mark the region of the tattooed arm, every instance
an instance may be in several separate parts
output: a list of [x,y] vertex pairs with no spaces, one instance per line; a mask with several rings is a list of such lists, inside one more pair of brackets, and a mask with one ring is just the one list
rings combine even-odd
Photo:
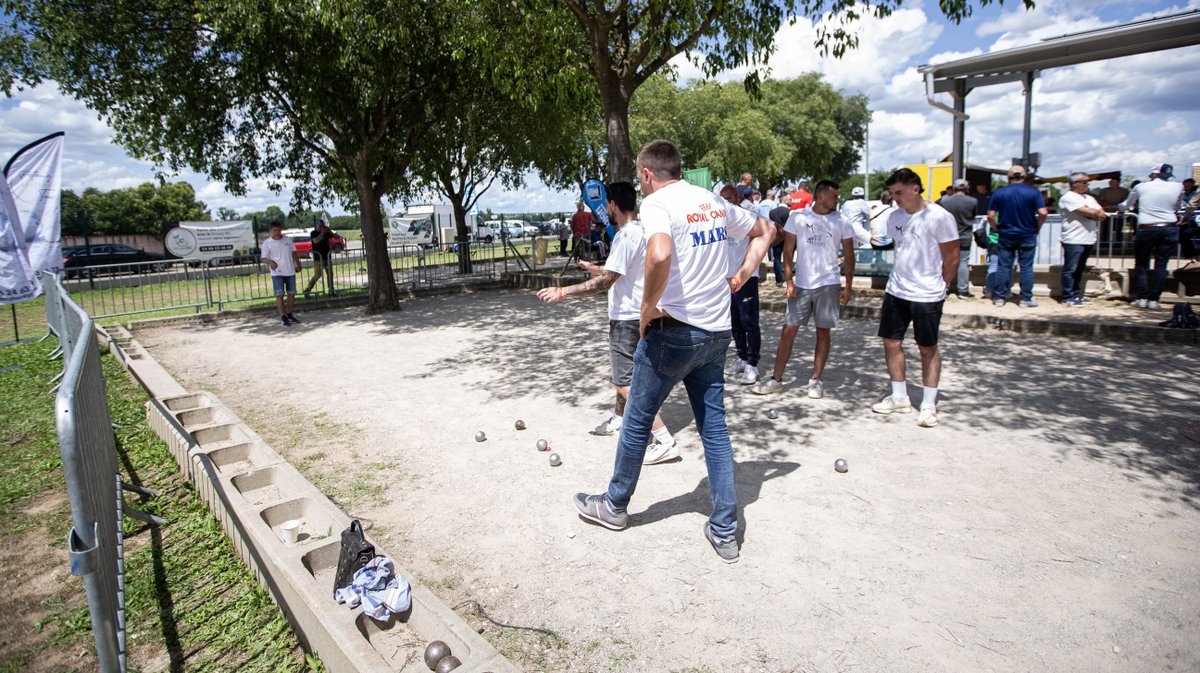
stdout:
[[606,292],[622,275],[608,270],[602,270],[602,273],[582,283],[565,287],[543,288],[536,293],[539,298],[548,303],[552,303],[563,300],[570,296],[587,296]]

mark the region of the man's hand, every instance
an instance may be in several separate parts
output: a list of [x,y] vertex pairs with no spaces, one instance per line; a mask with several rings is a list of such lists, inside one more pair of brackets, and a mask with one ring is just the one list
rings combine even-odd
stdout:
[[851,287],[847,286],[841,290],[840,297],[840,302],[842,306],[848,304],[852,296],[852,291]]
[[641,307],[640,326],[640,337],[644,339],[647,326],[651,321],[666,315],[663,311],[649,304],[643,303]]
[[726,280],[730,288],[731,294],[736,294],[744,282],[736,274]]
[[278,266],[276,262],[272,260],[267,260],[268,265],[271,270],[275,270],[279,267]]
[[538,298],[547,303],[554,303],[563,300],[562,287],[550,287],[539,290],[536,294]]
[[790,299],[796,298],[797,294],[797,289],[792,279],[787,279],[785,287],[787,297]]

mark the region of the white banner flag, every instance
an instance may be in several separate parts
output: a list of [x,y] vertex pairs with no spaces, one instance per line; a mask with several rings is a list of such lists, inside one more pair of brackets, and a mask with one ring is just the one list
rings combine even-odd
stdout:
[[0,304],[12,304],[25,302],[36,298],[42,291],[41,285],[33,271],[25,251],[23,231],[20,226],[16,207],[6,180],[0,174]]
[[56,272],[64,268],[61,245],[60,200],[61,194],[61,162],[64,134],[59,132],[35,141],[16,153],[3,169],[17,210],[17,217],[23,231],[26,255],[34,272],[43,271]]

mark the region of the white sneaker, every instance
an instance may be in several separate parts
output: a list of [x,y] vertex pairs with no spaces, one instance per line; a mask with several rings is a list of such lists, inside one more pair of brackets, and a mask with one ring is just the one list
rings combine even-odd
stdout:
[[1162,307],[1160,302],[1151,300],[1146,302],[1146,308],[1151,309],[1161,309]]
[[648,447],[643,461],[643,465],[652,465],[670,461],[679,458],[679,452],[676,441],[673,438],[669,443],[655,442]]
[[766,377],[753,386],[752,391],[757,394],[764,395],[778,393],[782,391],[783,386],[782,382],[777,380],[772,377]]
[[592,431],[592,435],[607,436],[611,436],[620,429],[623,419],[613,414]]
[[745,366],[741,374],[737,377],[736,382],[742,385],[750,385],[756,383],[760,377],[760,374],[756,366],[746,365]]
[[910,401],[907,396],[897,399],[889,394],[883,397],[879,402],[874,404],[871,408],[874,413],[885,414],[899,413],[904,414],[911,413],[912,409]]
[[1144,299],[1138,299],[1129,303],[1135,308],[1147,308],[1148,304],[1148,300]]
[[725,368],[724,373],[727,376],[733,376],[737,375],[743,371],[746,365],[746,363],[738,357],[729,365]]
[[813,379],[809,381],[807,389],[807,394],[810,399],[821,399],[824,394],[824,389],[822,381],[818,379]]
[[917,423],[919,427],[931,428],[937,425],[938,421],[937,418],[936,407],[924,407],[920,407]]

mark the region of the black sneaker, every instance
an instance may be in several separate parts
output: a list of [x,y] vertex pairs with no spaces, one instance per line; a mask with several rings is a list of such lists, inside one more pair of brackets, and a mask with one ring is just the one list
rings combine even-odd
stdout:
[[287,316],[282,316],[281,315],[280,320],[283,326],[290,326],[291,324]]
[[629,515],[625,512],[617,513],[612,510],[604,495],[591,495],[584,493],[578,493],[573,497],[573,502],[579,512],[580,516],[588,520],[613,530],[621,530],[627,527]]
[[291,323],[296,324],[298,324],[302,321],[300,321],[292,314],[290,313],[286,315],[286,317]]
[[705,521],[704,528],[704,533],[706,538],[710,543],[723,562],[728,563],[736,563],[739,559],[739,551],[736,538],[732,537],[725,539],[717,538],[713,533],[710,524]]

